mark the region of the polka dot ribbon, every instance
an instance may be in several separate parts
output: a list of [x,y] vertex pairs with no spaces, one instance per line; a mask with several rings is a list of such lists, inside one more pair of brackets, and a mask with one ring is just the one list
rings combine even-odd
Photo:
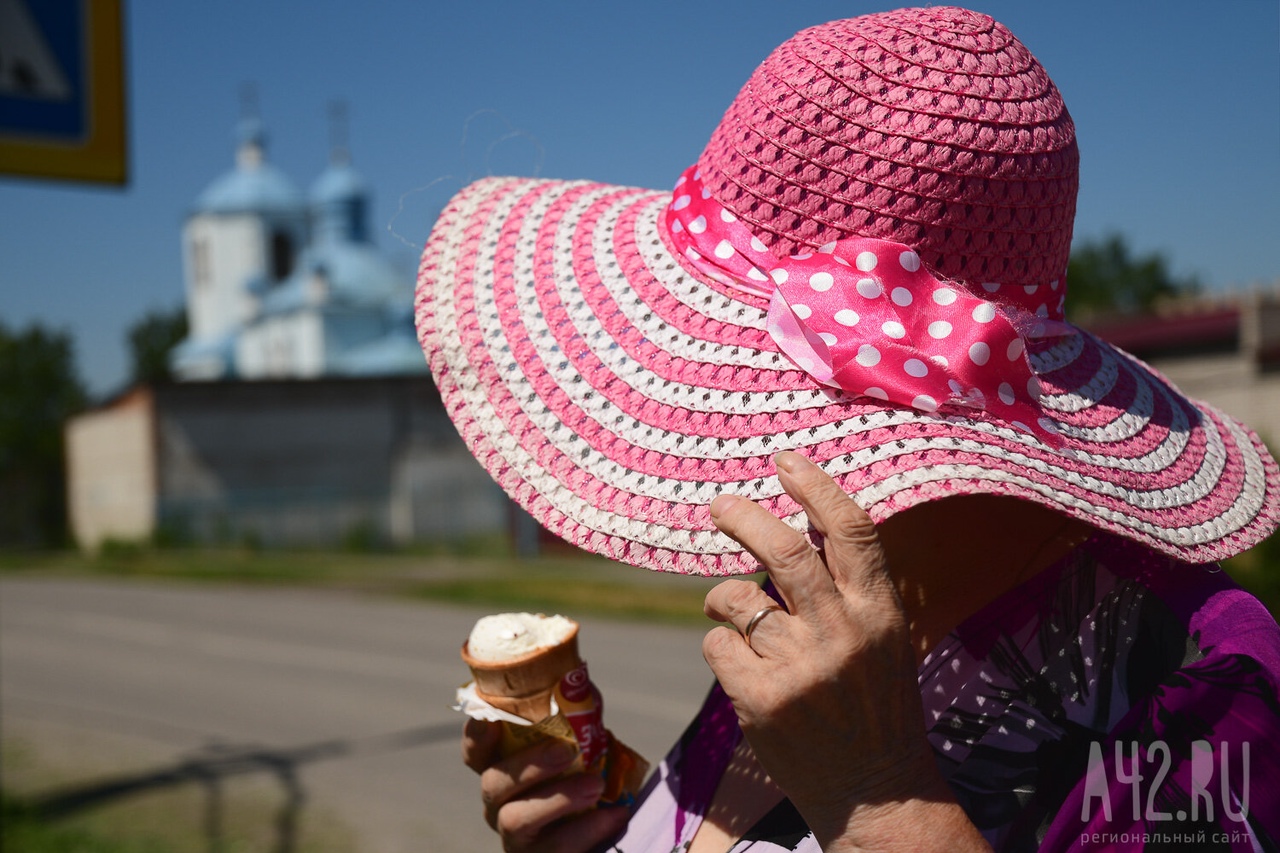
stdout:
[[984,410],[1054,447],[1063,443],[1038,402],[1041,391],[1026,355],[1027,339],[1074,331],[1064,323],[977,297],[959,283],[939,281],[924,268],[918,255],[906,245],[883,240],[855,237],[837,240],[811,252],[778,259],[735,215],[717,203],[701,185],[699,172],[691,166],[678,181],[663,220],[675,246],[702,273],[729,286],[770,300],[767,329],[783,353],[818,382],[858,395],[932,412],[945,405]]

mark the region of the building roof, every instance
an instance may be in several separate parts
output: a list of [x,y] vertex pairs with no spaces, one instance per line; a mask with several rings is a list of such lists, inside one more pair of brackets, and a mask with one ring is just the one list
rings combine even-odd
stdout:
[[194,212],[223,214],[242,213],[271,213],[293,215],[305,214],[306,201],[298,187],[282,172],[266,161],[266,134],[258,120],[241,121],[238,131],[239,142],[235,167],[212,182],[197,198]]

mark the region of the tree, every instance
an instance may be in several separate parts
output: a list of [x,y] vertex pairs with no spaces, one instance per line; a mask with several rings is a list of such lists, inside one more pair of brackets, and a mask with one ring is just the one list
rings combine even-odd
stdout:
[[1108,314],[1133,314],[1151,312],[1162,299],[1199,291],[1199,283],[1193,278],[1177,279],[1169,272],[1164,257],[1156,253],[1132,258],[1127,242],[1120,234],[1111,234],[1101,240],[1085,242],[1071,253],[1067,272],[1068,290],[1066,309],[1067,316],[1077,319],[1091,315]]
[[180,307],[172,311],[151,311],[129,328],[128,339],[132,356],[132,378],[134,382],[154,383],[172,380],[169,362],[169,354],[174,347],[188,336],[187,314],[184,308]]
[[10,332],[0,321],[0,495],[0,546],[34,547],[58,544],[66,540],[65,468],[63,450],[63,425],[67,417],[83,407],[86,395],[74,370],[72,341],[65,331],[47,331],[35,323],[22,332]]

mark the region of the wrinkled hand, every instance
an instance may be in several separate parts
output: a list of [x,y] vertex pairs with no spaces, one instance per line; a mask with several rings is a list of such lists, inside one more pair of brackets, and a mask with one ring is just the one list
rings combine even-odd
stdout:
[[469,719],[465,725],[462,742],[464,763],[479,774],[486,821],[500,835],[504,851],[567,853],[587,851],[620,833],[629,816],[626,808],[594,808],[605,784],[599,774],[574,774],[561,776],[574,762],[577,754],[572,747],[555,740],[543,741],[501,760],[497,756],[501,732],[500,724]]
[[825,850],[837,848],[859,824],[866,828],[905,801],[955,804],[938,772],[926,737],[909,628],[872,521],[825,473],[796,453],[781,453],[775,459],[781,484],[806,510],[811,524],[824,538],[822,553],[814,550],[805,537],[750,500],[727,495],[717,498],[711,509],[716,526],[747,548],[766,567],[788,610],[770,612],[757,622],[749,645],[741,634],[758,611],[774,603],[760,587],[747,581],[729,580],[715,587],[706,597],[706,614],[737,630],[713,629],[702,643],[705,657],[731,699],[748,742],[765,769],[803,815]]

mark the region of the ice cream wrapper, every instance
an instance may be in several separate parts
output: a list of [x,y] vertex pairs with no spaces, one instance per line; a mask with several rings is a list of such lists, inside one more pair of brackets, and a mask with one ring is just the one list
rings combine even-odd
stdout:
[[599,801],[601,805],[628,805],[634,801],[648,770],[648,762],[614,737],[603,725],[603,704],[598,690],[590,680],[585,661],[562,676],[550,698],[550,713],[540,720],[532,721],[496,707],[477,691],[474,680],[457,691],[457,709],[476,719],[503,723],[500,756],[510,755],[547,738],[559,739],[574,745],[580,753],[570,772],[599,772],[605,780],[605,788]]

